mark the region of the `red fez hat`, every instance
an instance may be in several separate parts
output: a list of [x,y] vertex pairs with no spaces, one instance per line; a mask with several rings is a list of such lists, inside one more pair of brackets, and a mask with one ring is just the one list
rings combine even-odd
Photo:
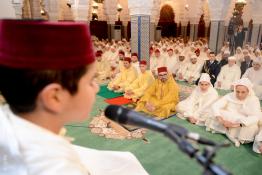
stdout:
[[140,65],[147,65],[147,61],[145,60],[141,60],[140,63]]
[[200,49],[198,47],[195,51],[195,53],[200,53]]
[[160,67],[157,69],[158,73],[165,72],[167,72],[167,67]]
[[102,55],[103,53],[103,51],[101,50],[96,51]]
[[44,21],[22,20],[0,20],[0,65],[13,68],[26,69],[70,69],[80,67],[92,63],[95,59],[90,36],[89,28],[85,23],[67,22],[52,22]]
[[128,61],[130,63],[131,62],[131,58],[130,57],[126,57],[125,56],[124,61]]
[[155,53],[160,53],[160,51],[161,50],[157,49],[156,48]]
[[138,54],[136,53],[132,53],[131,56],[135,56],[138,57]]
[[97,57],[101,57],[102,55],[102,53],[98,51],[97,51],[95,55]]
[[125,52],[123,50],[119,50],[119,54],[125,55]]

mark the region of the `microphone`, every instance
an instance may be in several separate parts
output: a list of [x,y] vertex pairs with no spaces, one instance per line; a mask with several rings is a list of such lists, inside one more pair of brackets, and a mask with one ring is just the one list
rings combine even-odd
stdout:
[[168,127],[168,125],[160,122],[151,118],[143,116],[142,114],[131,110],[129,110],[120,106],[114,105],[110,105],[106,107],[105,112],[105,116],[110,119],[117,122],[118,123],[124,124],[133,125],[141,127],[146,128],[159,132],[165,132]]
[[215,146],[218,144],[210,140],[200,137],[200,135],[196,133],[188,132],[188,130],[183,127],[173,124],[165,123],[156,120],[151,117],[148,117],[138,112],[133,111],[123,107],[115,105],[110,105],[106,107],[105,112],[105,116],[108,118],[121,124],[125,124],[138,126],[141,127],[146,128],[162,133],[166,135],[171,131],[178,135],[180,137],[185,137],[185,138],[193,140],[199,143],[208,145]]

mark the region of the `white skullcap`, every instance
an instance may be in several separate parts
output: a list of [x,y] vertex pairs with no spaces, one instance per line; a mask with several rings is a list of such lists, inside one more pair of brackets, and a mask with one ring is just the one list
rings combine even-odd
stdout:
[[231,56],[227,58],[229,59],[227,60],[232,60],[236,61],[236,57],[232,56]]
[[199,82],[204,82],[202,81],[210,83],[211,85],[210,78],[209,74],[205,73],[202,73],[200,78]]

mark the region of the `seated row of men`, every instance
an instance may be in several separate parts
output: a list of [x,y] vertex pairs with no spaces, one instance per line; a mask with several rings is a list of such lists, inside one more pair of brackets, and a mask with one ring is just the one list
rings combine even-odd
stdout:
[[139,64],[140,70],[138,74],[136,70],[131,64],[131,60],[129,57],[125,57],[123,62],[124,68],[115,78],[110,81],[108,85],[108,89],[117,92],[123,92],[125,98],[131,99],[136,103],[138,100],[137,106],[137,110],[142,111],[160,117],[164,118],[175,112],[175,107],[179,100],[178,93],[178,87],[175,81],[171,75],[169,75],[166,67],[162,67],[158,68],[158,75],[156,80],[155,78],[150,70],[146,70],[147,68],[147,62],[144,60],[140,61],[140,66]]
[[[208,60],[204,61],[199,58],[199,50],[194,51],[197,54],[190,54],[188,60],[186,59],[185,55],[182,54],[174,58],[172,49],[169,49],[168,52],[169,57],[161,57],[159,49],[155,49],[155,56],[150,57],[150,69],[153,74],[153,76],[157,77],[157,68],[160,67],[166,66],[171,74],[172,73],[176,80],[189,82],[193,84],[198,82],[201,73],[208,73],[211,78],[211,82],[215,88],[220,89],[229,90],[233,90],[232,83],[237,80],[242,76],[248,78],[254,85],[254,90],[257,96],[262,100],[262,76],[260,76],[262,72],[262,60],[259,56],[250,61],[250,57],[244,57],[244,61],[241,62],[241,68],[236,62],[236,57],[232,56],[227,58],[223,58],[220,62],[216,59],[214,52],[208,53]],[[124,69],[124,63],[125,53],[120,50],[118,60],[110,62],[102,57],[103,52],[97,53],[98,71],[99,79],[103,80],[110,77],[114,77],[120,72]],[[131,54],[131,63],[139,75],[140,71],[138,57],[136,53]],[[129,77],[130,81],[131,82],[135,75],[134,73],[133,75]],[[120,89],[116,91],[122,91]]]

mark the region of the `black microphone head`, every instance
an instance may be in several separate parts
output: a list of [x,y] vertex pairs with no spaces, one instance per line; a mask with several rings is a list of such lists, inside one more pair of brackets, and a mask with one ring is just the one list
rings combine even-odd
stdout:
[[126,109],[120,106],[114,105],[110,105],[106,107],[105,112],[105,116],[110,119],[117,122],[125,124],[127,123],[128,118],[126,114],[128,111],[128,109]]

